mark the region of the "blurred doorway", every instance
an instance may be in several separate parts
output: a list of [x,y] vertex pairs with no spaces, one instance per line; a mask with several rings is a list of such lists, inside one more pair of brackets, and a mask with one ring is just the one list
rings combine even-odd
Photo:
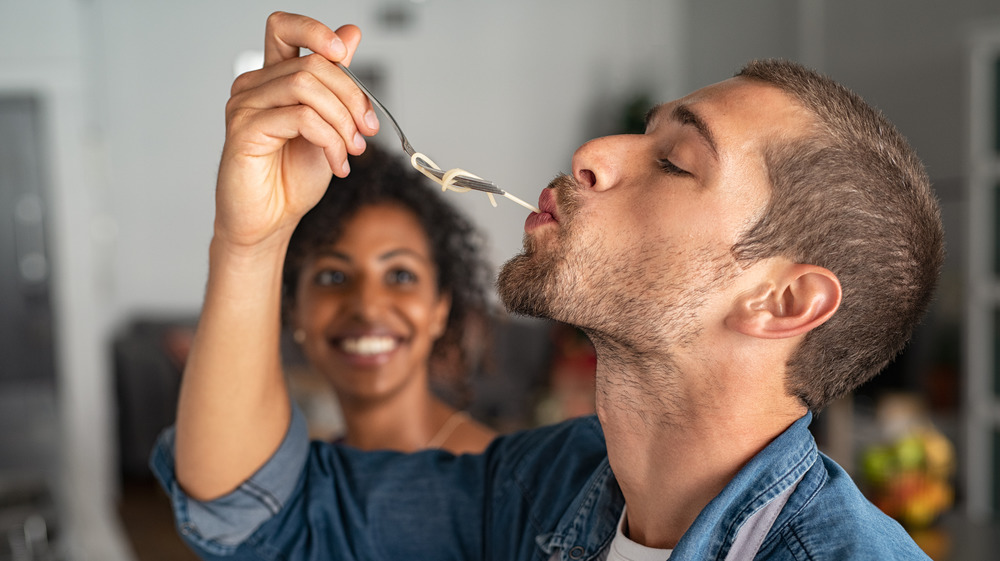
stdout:
[[44,152],[40,136],[40,110],[38,100],[31,96],[0,96],[0,350],[0,385],[19,384],[53,384],[55,379],[50,298],[50,262],[46,245],[46,210],[43,171]]
[[50,284],[51,275],[46,232],[45,162],[47,158],[41,133],[41,106],[35,95],[0,95],[0,538],[0,559],[52,560],[61,558],[55,546],[61,531],[54,492],[59,475],[60,447]]

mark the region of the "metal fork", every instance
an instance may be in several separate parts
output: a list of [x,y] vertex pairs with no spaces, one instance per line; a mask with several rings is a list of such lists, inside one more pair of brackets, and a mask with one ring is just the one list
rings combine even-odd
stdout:
[[[416,152],[392,115],[386,108],[362,82],[346,67],[339,62],[335,64],[363,91],[368,98],[390,121],[401,142],[403,150],[412,157]],[[455,177],[453,184],[458,187],[468,188],[498,195],[505,196],[505,192],[492,181],[465,176]],[[417,156],[416,163],[440,180],[444,177],[446,172],[434,166]]]

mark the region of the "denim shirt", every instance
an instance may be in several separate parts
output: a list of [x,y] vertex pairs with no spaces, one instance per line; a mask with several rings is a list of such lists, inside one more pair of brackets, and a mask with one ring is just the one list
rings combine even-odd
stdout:
[[[455,456],[437,449],[410,454],[359,451],[346,446],[307,441],[305,422],[296,410],[288,434],[278,451],[257,473],[230,494],[209,502],[198,502],[184,495],[173,474],[173,430],[163,433],[152,456],[152,468],[171,497],[179,530],[186,541],[204,559],[288,560],[353,559],[584,560],[601,559],[614,534],[625,502],[608,462],[601,427],[595,417],[580,418],[549,427],[498,437],[483,454]],[[818,451],[808,428],[812,414],[806,414],[768,445],[705,507],[673,550],[670,560],[768,559],[773,560],[928,559],[900,526],[866,500],[843,469]]]

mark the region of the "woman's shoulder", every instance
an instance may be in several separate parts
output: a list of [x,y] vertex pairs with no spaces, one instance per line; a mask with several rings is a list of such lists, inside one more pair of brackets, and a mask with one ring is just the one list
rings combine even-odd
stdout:
[[558,465],[565,469],[577,466],[584,471],[590,470],[605,459],[607,455],[603,431],[595,415],[570,419],[559,423],[516,432],[498,437],[490,447],[503,462],[512,464],[515,471],[532,478],[531,474],[545,472],[539,467],[547,465]]

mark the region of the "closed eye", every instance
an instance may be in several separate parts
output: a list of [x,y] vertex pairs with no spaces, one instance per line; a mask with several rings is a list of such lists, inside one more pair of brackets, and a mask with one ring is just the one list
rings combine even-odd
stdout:
[[663,158],[658,160],[658,164],[662,170],[668,173],[676,175],[690,175],[689,172],[680,168],[667,159]]

